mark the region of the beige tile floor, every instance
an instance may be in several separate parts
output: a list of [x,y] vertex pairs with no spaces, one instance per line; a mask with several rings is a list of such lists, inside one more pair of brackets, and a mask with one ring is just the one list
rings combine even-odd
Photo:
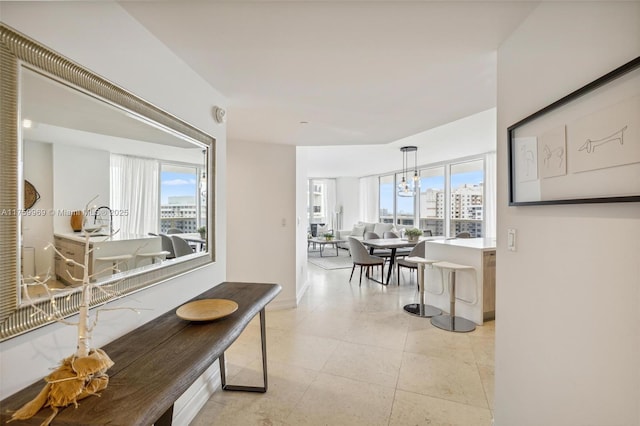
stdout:
[[[493,403],[494,359],[494,322],[489,322],[470,333],[462,334],[445,332],[430,325],[429,320],[411,316],[403,312],[402,307],[417,300],[416,282],[403,281],[401,286],[384,287],[369,280],[358,287],[357,278],[348,284],[350,269],[327,271],[309,264],[310,287],[298,308],[280,311],[266,311],[269,388],[266,394],[216,391],[193,421],[192,426],[231,425],[445,425],[481,426],[491,424]],[[261,364],[258,320],[254,320],[227,353],[228,381],[234,384],[261,385]]]

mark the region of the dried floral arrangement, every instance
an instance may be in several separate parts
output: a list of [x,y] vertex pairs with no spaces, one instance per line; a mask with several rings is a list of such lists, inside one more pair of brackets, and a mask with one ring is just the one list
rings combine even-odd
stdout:
[[[99,229],[84,233],[84,258],[83,264],[66,257],[51,243],[45,249],[52,249],[68,265],[78,266],[83,271],[82,278],[77,278],[67,271],[71,280],[80,283],[81,297],[77,322],[67,320],[56,306],[56,293],[69,290],[50,288],[47,283],[51,277],[50,272],[43,277],[29,277],[29,283],[23,278],[21,283],[25,299],[36,312],[47,316],[50,320],[71,326],[77,327],[77,348],[74,354],[62,360],[60,365],[44,379],[46,384],[39,394],[32,400],[14,412],[9,422],[16,420],[23,420],[31,418],[43,408],[50,407],[53,413],[43,422],[42,426],[49,425],[61,409],[72,404],[77,407],[79,400],[98,393],[107,388],[109,380],[107,370],[115,364],[103,350],[92,348],[92,333],[98,322],[99,312],[107,310],[123,310],[140,311],[133,308],[116,308],[112,309],[98,308],[92,316],[90,312],[94,294],[99,293],[108,295],[110,301],[121,295],[112,289],[119,283],[100,284],[96,283],[95,277],[109,270],[113,270],[114,266],[110,265],[106,268],[90,274],[89,269],[90,256],[94,249],[90,243],[95,242],[91,238]],[[35,285],[43,287],[51,304],[51,313],[46,312],[33,303],[28,290]],[[94,197],[86,206],[85,211],[88,211],[90,204],[98,197]],[[104,238],[114,237],[117,231]]]

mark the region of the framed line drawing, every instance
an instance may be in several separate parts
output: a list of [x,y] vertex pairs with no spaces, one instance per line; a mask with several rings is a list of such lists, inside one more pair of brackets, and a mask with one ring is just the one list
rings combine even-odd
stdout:
[[509,186],[509,206],[556,204],[623,202],[640,202],[640,57],[638,57],[518,122],[508,128]]

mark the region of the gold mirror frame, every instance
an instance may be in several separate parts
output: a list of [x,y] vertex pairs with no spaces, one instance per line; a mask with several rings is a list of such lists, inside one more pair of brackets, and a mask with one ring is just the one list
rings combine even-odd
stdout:
[[[207,208],[207,245],[210,249],[200,256],[158,268],[131,273],[111,288],[120,296],[132,293],[209,264],[215,260],[215,221],[214,190],[215,139],[196,128],[121,88],[31,39],[0,23],[0,211],[18,211],[22,180],[18,168],[20,147],[19,110],[19,70],[22,63],[27,64],[106,102],[160,124],[207,146],[208,181]],[[52,322],[48,314],[39,314],[29,305],[19,305],[20,280],[19,241],[19,215],[1,214],[0,219],[0,341],[19,335]],[[56,296],[57,308],[65,317],[77,313],[81,294],[77,291]],[[49,299],[34,303],[46,313],[52,312]],[[93,306],[103,304],[112,298],[96,293]]]

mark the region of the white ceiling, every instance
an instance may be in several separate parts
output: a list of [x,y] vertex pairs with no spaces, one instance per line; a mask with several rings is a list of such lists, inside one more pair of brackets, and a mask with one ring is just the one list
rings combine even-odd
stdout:
[[204,161],[201,145],[186,137],[179,137],[176,133],[167,131],[162,127],[149,121],[81,91],[36,72],[24,65],[20,73],[20,110],[21,118],[32,122],[31,127],[21,129],[24,140],[58,144],[72,145],[88,149],[94,149],[129,155],[198,164]]
[[406,145],[418,147],[414,158],[413,154],[408,157],[410,169],[416,162],[419,167],[486,153],[496,149],[496,108],[491,109],[388,144],[380,145],[354,145],[332,146],[299,147],[300,154],[305,156],[307,176],[317,178],[356,177],[384,174],[400,171],[402,164],[401,147]]
[[20,98],[22,118],[30,120],[35,123],[103,135],[132,140],[151,142],[162,145],[193,149],[195,143],[179,138],[173,134],[152,125],[147,121],[112,105],[103,100],[95,98],[70,86],[66,85],[34,71],[27,67],[22,67],[20,77],[21,91]]
[[236,0],[232,2],[193,1],[143,2],[122,2],[121,6],[228,99],[228,140],[291,144],[299,146],[385,144],[496,107],[496,49],[534,8],[537,2],[509,1],[485,2],[320,1],[250,2]]

